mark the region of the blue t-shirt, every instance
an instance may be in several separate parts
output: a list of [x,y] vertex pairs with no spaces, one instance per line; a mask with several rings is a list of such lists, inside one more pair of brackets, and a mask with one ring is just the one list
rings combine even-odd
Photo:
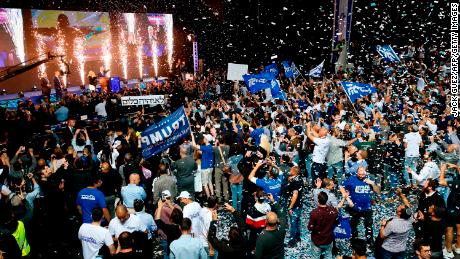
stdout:
[[203,145],[199,147],[202,152],[201,167],[201,169],[206,169],[213,168],[214,162],[214,156],[213,147],[210,145]]
[[95,208],[106,208],[106,204],[104,194],[100,191],[98,189],[92,188],[85,188],[80,191],[77,196],[77,203],[81,208],[82,209],[83,223],[91,223],[92,221],[91,214],[92,216],[92,210]]
[[256,185],[262,188],[265,193],[269,193],[273,195],[275,201],[278,201],[280,197],[281,186],[282,182],[282,174],[275,179],[268,178],[260,179],[256,179]]
[[368,211],[371,207],[371,196],[372,190],[371,186],[363,181],[358,179],[357,176],[352,176],[344,182],[344,188],[349,191],[351,200],[353,201],[354,205],[353,209],[359,211]]
[[265,133],[264,128],[256,128],[258,129],[254,129],[251,133],[250,135],[255,141],[255,145],[258,146],[260,145],[261,135]]

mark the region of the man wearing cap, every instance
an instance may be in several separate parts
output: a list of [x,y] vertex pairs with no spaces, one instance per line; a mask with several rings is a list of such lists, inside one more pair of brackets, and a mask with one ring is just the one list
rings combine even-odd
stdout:
[[185,191],[182,191],[177,198],[180,202],[181,203],[185,205],[183,209],[183,216],[184,218],[188,218],[191,220],[192,224],[192,230],[191,232],[193,236],[198,237],[200,233],[203,228],[203,224],[201,219],[200,217],[200,213],[202,208],[198,202],[193,201],[191,196],[189,192]]
[[159,175],[160,175],[154,182],[152,191],[153,195],[153,203],[156,204],[160,198],[160,194],[165,190],[169,190],[173,199],[177,194],[177,187],[176,180],[172,176],[168,174],[167,166],[164,164],[160,164],[159,167]]
[[[416,166],[420,158],[420,147],[423,147],[423,142],[420,134],[419,134],[417,125],[415,124],[408,128],[409,133],[405,134],[404,139],[405,155],[404,168],[410,167],[414,171],[416,170]],[[407,170],[404,170],[404,179],[409,186],[411,183],[411,178]]]

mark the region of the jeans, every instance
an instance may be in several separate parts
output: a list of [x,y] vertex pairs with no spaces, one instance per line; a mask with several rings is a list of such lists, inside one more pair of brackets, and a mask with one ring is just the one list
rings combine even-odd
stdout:
[[330,165],[329,165],[327,170],[328,172],[328,178],[332,179],[335,178],[338,185],[341,185],[345,179],[345,174],[343,161],[341,161],[334,164]]
[[400,173],[389,170],[387,174],[388,175],[389,183],[390,188],[394,189],[395,188],[399,186],[399,174]]
[[388,251],[383,248],[381,248],[381,258],[384,259],[404,259],[405,257],[405,251],[399,252],[392,252]]
[[313,162],[311,168],[311,175],[313,186],[315,185],[315,180],[318,178],[322,179],[326,178],[327,174],[326,172],[327,170],[327,164],[325,163],[321,164]]
[[160,239],[160,244],[163,250],[163,259],[169,259],[169,248],[168,243],[166,239]]
[[312,154],[308,154],[306,158],[306,172],[308,174],[304,176],[307,178],[312,176],[311,170],[312,162]]
[[225,174],[222,170],[221,168],[215,168],[215,187],[216,195],[220,200],[225,199],[225,201],[229,201],[229,190],[228,192],[229,182],[228,177],[223,174]]
[[332,253],[332,248],[333,244],[332,243],[327,245],[322,245],[316,246],[312,241],[312,257],[310,258],[319,259],[320,259],[322,254],[324,256],[323,259],[331,259],[333,258]]
[[290,235],[291,239],[296,239],[300,240],[300,219],[302,216],[300,207],[296,208],[295,207],[292,211],[292,213],[290,216]]
[[411,174],[410,176],[406,169],[408,167],[409,167],[414,171],[416,172],[417,171],[416,166],[417,168],[417,164],[420,158],[418,157],[405,157],[404,164],[404,171],[403,169],[405,183],[408,184],[412,184],[416,183],[412,180]]
[[238,184],[231,184],[232,200],[232,205],[236,210],[241,211],[242,192],[242,188],[243,186],[242,182]]
[[353,238],[358,238],[358,227],[357,229],[360,219],[363,218],[364,220],[364,225],[366,232],[366,237],[363,239],[366,239],[368,244],[372,244],[373,242],[373,223],[372,210],[370,209],[366,211],[358,211],[351,209],[349,211],[350,217],[351,215],[350,224]]

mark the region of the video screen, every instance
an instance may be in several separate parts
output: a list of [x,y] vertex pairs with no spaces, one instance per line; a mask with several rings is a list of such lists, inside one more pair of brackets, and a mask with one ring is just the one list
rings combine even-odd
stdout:
[[23,22],[22,13],[21,9],[12,9],[0,8],[0,67],[6,67],[13,66],[25,61],[24,38]]
[[109,14],[104,12],[83,12],[69,11],[47,10],[32,10],[32,16],[33,32],[40,54],[51,52],[52,54],[65,55],[66,61],[77,61],[83,57],[86,61],[99,60],[104,54],[104,49],[110,49],[111,36],[110,31],[110,21]]

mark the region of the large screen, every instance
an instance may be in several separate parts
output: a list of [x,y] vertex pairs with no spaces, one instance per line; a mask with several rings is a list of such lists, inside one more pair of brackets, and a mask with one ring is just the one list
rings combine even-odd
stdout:
[[111,38],[110,31],[110,21],[108,13],[98,12],[82,12],[68,11],[46,10],[32,10],[32,14],[33,34],[38,45],[42,46],[42,52],[49,52],[66,55],[67,60],[77,59],[79,55],[83,55],[86,60],[94,60],[99,59],[104,53],[104,48],[110,48],[110,42]]
[[0,67],[7,67],[15,65],[19,63],[24,62],[25,57],[24,42],[24,37],[23,24],[22,11],[19,9],[8,9],[0,8]]

